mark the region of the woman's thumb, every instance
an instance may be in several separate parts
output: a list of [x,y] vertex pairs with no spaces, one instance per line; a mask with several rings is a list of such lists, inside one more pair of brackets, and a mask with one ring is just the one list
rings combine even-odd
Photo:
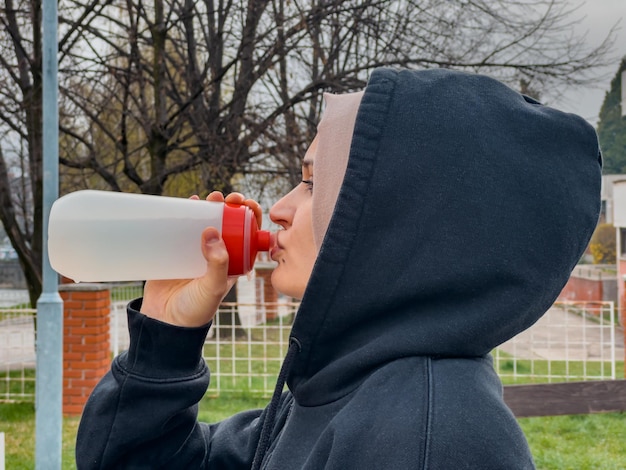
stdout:
[[207,227],[202,233],[202,249],[203,255],[207,263],[207,275],[212,278],[218,284],[227,280],[228,266],[229,257],[224,243],[220,236],[218,230],[212,227]]

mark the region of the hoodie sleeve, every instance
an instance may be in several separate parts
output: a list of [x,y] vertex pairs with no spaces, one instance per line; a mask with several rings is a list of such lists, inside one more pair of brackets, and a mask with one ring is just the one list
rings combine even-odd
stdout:
[[211,462],[229,462],[233,464],[223,468],[249,468],[258,438],[260,410],[241,413],[221,423],[208,425],[197,422],[198,403],[204,395],[209,383],[209,371],[201,355],[208,327],[190,328],[177,327],[147,317],[139,312],[140,300],[129,303],[128,315],[131,340],[129,350],[114,359],[111,369],[94,389],[85,407],[77,435],[76,458],[78,469],[108,469],[147,468],[192,469],[217,468]]

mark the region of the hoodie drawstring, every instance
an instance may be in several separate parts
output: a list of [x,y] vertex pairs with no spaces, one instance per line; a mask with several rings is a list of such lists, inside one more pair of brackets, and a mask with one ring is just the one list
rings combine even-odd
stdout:
[[294,337],[290,337],[289,347],[279,373],[271,401],[268,407],[255,453],[251,469],[254,470],[259,470],[264,457],[269,447],[271,434],[274,429],[276,414],[287,376],[291,368],[291,365],[295,356],[300,351],[301,346],[298,340]]

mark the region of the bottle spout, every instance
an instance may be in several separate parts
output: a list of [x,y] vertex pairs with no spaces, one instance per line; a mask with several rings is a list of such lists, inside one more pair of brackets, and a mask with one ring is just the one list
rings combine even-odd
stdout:
[[256,232],[257,240],[257,251],[269,251],[275,246],[276,242],[276,233],[265,230],[260,230]]

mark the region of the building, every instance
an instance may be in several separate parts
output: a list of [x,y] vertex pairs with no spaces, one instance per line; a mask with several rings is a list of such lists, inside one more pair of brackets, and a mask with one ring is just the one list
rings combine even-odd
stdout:
[[603,207],[612,209],[611,221],[616,229],[616,256],[618,303],[618,309],[621,325],[626,325],[626,175],[608,175],[614,177],[607,181],[607,187],[610,180],[611,190],[606,192],[611,195],[610,199],[610,203],[605,206],[603,201]]

